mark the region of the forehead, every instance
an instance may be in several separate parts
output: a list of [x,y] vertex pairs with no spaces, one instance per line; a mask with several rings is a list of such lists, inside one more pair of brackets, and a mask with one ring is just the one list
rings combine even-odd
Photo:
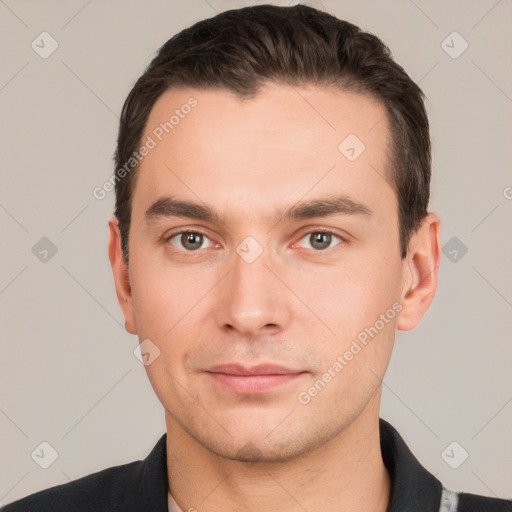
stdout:
[[[293,145],[294,137],[297,145],[303,146],[306,141],[311,149],[320,140],[336,148],[343,136],[352,133],[372,145],[387,132],[387,120],[384,108],[379,101],[366,94],[319,86],[295,87],[267,82],[254,98],[241,98],[229,90],[213,88],[209,89],[182,88],[168,90],[161,95],[151,110],[145,129],[146,136],[152,134],[159,138],[159,128],[164,130],[163,136],[173,134],[177,141],[182,134],[181,143],[191,130],[205,144],[211,141],[217,144],[228,144],[236,141],[280,145],[284,147]],[[165,131],[165,122],[169,132]]]
[[263,197],[266,203],[294,202],[306,194],[325,194],[337,188],[339,192],[364,196],[371,201],[376,200],[384,188],[389,196],[390,187],[386,180],[388,136],[389,132],[385,109],[379,102],[366,95],[322,87],[294,87],[267,83],[253,99],[242,99],[227,90],[183,88],[166,91],[155,104],[147,121],[142,142],[151,140],[154,146],[141,161],[134,198],[134,214],[136,203],[146,204],[165,194],[180,195],[202,201],[206,196],[227,208],[240,202],[256,206]]

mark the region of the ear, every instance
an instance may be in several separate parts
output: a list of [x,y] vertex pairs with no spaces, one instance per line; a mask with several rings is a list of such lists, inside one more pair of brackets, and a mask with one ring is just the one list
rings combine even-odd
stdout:
[[401,301],[403,308],[400,312],[397,328],[406,331],[416,327],[429,307],[435,295],[438,279],[438,272],[441,255],[440,230],[440,219],[435,213],[429,213],[423,220],[417,232],[411,238],[408,253],[403,262],[403,285],[401,297]]
[[134,315],[132,296],[129,278],[129,273],[126,265],[123,259],[121,247],[121,237],[117,218],[113,217],[109,222],[109,257],[113,273],[115,284],[117,297],[125,318],[125,328],[131,334],[137,334],[136,325]]

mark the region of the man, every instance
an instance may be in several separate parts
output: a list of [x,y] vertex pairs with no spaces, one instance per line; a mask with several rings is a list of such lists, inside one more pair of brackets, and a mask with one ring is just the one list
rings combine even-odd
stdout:
[[129,94],[122,112],[116,157],[116,212],[110,222],[109,254],[127,332],[138,336],[150,381],[164,408],[167,430],[146,460],[116,467],[35,494],[4,507],[4,511],[83,511],[320,511],[511,511],[512,502],[449,491],[420,465],[392,426],[379,418],[381,387],[397,330],[413,330],[431,303],[436,289],[440,254],[440,219],[428,210],[430,175],[430,143],[428,122],[420,89],[394,61],[380,39],[330,15],[304,6],[285,8],[264,5],[225,12],[186,29],[167,42]]

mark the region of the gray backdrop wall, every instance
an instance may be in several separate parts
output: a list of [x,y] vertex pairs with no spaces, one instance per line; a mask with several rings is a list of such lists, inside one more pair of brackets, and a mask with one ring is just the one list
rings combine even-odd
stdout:
[[[1,230],[0,301],[1,327],[0,388],[0,504],[104,468],[143,458],[165,430],[163,410],[133,352],[139,340],[125,331],[107,256],[107,222],[113,211],[114,192],[97,201],[91,192],[114,172],[112,161],[120,109],[129,90],[158,47],[180,29],[223,10],[257,2],[210,0],[138,1],[56,0],[43,2],[0,0],[0,133],[1,163],[0,214]],[[395,351],[384,384],[382,415],[396,426],[423,464],[452,489],[512,498],[512,271],[512,173],[512,70],[510,56],[512,41],[512,2],[508,0],[451,0],[335,1],[309,2],[379,35],[427,95],[434,148],[434,172],[431,209],[441,216],[443,252],[438,293],[421,326],[409,333],[398,333]]]

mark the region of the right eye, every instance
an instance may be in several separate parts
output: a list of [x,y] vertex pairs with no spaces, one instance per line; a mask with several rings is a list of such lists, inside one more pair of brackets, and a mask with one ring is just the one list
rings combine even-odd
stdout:
[[[165,239],[168,241],[174,246],[181,250],[189,252],[199,251],[197,250],[201,249],[206,248],[214,246],[214,243],[203,233],[196,231],[182,231],[173,234]],[[210,244],[206,246],[202,246],[205,242]]]

